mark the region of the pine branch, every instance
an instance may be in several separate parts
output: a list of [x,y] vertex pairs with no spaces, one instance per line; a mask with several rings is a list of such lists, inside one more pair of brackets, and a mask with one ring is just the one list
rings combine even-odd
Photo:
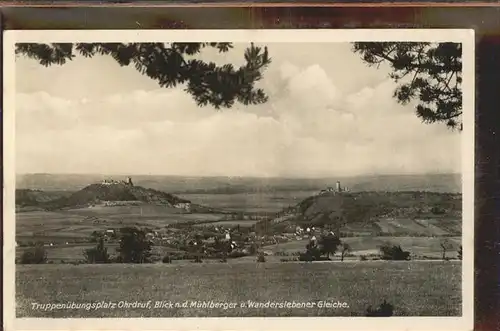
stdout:
[[258,104],[266,102],[268,98],[262,89],[255,89],[255,83],[262,79],[262,73],[271,62],[266,46],[263,50],[252,43],[246,50],[244,54],[246,64],[237,69],[230,64],[219,66],[212,62],[206,62],[194,59],[187,60],[186,57],[191,57],[200,53],[202,49],[209,47],[215,48],[222,54],[233,48],[231,43],[99,43],[33,44],[16,44],[16,55],[22,55],[34,59],[44,66],[61,65],[74,58],[73,50],[86,58],[90,58],[97,55],[111,56],[120,66],[133,65],[137,71],[157,81],[160,86],[167,88],[175,87],[179,84],[185,84],[185,91],[192,95],[196,103],[200,106],[213,105],[216,109],[232,107],[237,101],[245,105]]
[[[401,104],[407,104],[413,99],[419,98],[416,110],[417,116],[421,118],[424,123],[444,122],[448,126],[454,128],[461,127],[462,105],[460,87],[462,81],[461,76],[461,44],[451,43],[441,43],[437,44],[425,43],[406,43],[402,42],[392,43],[353,43],[353,52],[361,54],[362,59],[369,65],[378,64],[385,62],[391,66],[392,72],[388,75],[397,82],[413,72],[411,82],[400,85],[394,92],[394,96]],[[453,77],[456,77],[454,88],[449,87]],[[394,57],[389,55],[395,53]]]

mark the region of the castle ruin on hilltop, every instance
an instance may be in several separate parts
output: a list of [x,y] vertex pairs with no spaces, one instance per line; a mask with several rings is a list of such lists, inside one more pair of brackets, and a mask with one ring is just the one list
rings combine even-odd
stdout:
[[132,181],[131,177],[127,177],[127,180],[125,181],[119,181],[111,179],[105,179],[100,183],[103,185],[117,185],[122,184],[120,185],[134,186]]
[[342,187],[340,181],[337,181],[336,184],[335,188],[331,187],[329,187],[326,189],[320,191],[319,194],[319,195],[330,194],[336,194],[344,192],[349,192],[349,191],[348,187]]

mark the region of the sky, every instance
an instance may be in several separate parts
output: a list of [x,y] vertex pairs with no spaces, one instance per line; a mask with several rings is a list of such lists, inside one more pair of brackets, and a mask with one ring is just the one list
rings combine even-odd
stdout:
[[[266,104],[247,106],[237,104],[231,109],[216,110],[210,106],[198,107],[190,96],[180,87],[171,89],[161,88],[154,80],[142,75],[132,67],[120,67],[111,57],[99,56],[90,59],[79,56],[63,66],[43,67],[33,60],[20,56],[16,60],[16,173],[60,173],[139,174],[197,176],[308,177],[324,177],[389,174],[461,173],[461,134],[447,129],[444,124],[424,124],[415,116],[413,104],[402,106],[392,97],[396,84],[388,77],[389,71],[386,67],[368,67],[347,43],[321,43],[315,44],[275,43],[267,45],[272,61],[259,84],[270,97]],[[224,63],[242,64],[245,44],[237,44],[230,52],[222,55],[210,50],[202,52],[197,58]]]

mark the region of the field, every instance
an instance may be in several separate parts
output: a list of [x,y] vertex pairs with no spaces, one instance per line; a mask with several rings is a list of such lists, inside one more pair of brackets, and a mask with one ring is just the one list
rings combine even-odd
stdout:
[[[16,293],[17,315],[21,317],[102,317],[300,316],[363,316],[369,306],[378,306],[384,299],[394,305],[396,316],[456,316],[461,314],[461,264],[457,261],[423,260],[429,257],[440,259],[442,253],[440,244],[447,239],[451,244],[446,257],[456,258],[460,242],[461,224],[458,205],[461,201],[434,194],[419,198],[420,193],[362,193],[364,204],[358,200],[350,210],[349,199],[315,198],[317,190],[291,182],[287,189],[256,191],[257,186],[244,193],[241,185],[208,192],[179,192],[178,197],[192,201],[194,214],[179,208],[142,201],[113,207],[87,204],[88,208],[74,208],[83,205],[78,201],[67,210],[16,212],[16,240],[21,243],[44,241],[49,263],[42,265],[16,265]],[[220,263],[218,259],[204,259],[202,264],[186,260],[175,260],[170,264],[120,265],[68,264],[82,260],[84,250],[96,246],[88,241],[92,232],[131,226],[160,230],[172,224],[190,222],[197,226],[195,232],[204,233],[203,227],[209,225],[230,227],[238,225],[242,228],[256,223],[255,214],[270,215],[309,200],[304,216],[312,220],[325,215],[335,216],[336,199],[347,212],[361,210],[360,216],[339,228],[343,241],[351,246],[350,254],[343,263],[336,256],[332,262],[280,262],[284,257],[276,252],[294,253],[305,250],[306,240],[297,240],[261,247],[266,255],[266,263],[256,263],[255,255],[228,259],[228,263]],[[33,309],[32,303],[49,303],[144,302],[169,301],[181,303],[185,301],[239,303],[248,300],[260,302],[346,302],[345,308],[253,308],[211,309],[195,307],[163,309],[147,308],[59,309],[48,311]],[[412,261],[361,261],[359,256],[377,254],[379,246],[385,243],[399,245],[411,253]],[[383,203],[393,207],[394,213],[365,220],[362,212]],[[152,252],[155,261],[176,249],[155,245]],[[453,211],[430,215],[428,209],[437,204]],[[174,238],[183,236],[183,229],[158,231]],[[112,239],[105,244],[111,256],[116,255],[117,241]],[[16,247],[16,257],[20,257],[28,248]],[[101,187],[86,193],[102,196]],[[28,193],[40,198],[40,193]],[[422,215],[414,213],[420,207]],[[284,229],[274,233],[279,237]],[[205,189],[211,190],[209,181]]]
[[[16,241],[21,242],[33,242],[38,241],[54,243],[55,247],[47,248],[48,259],[59,262],[60,260],[71,261],[81,260],[83,250],[89,248],[88,244],[81,242],[86,242],[93,231],[102,231],[107,229],[128,226],[148,227],[152,229],[160,229],[170,224],[189,222],[195,222],[202,226],[211,225],[234,226],[239,225],[245,227],[255,224],[257,220],[223,220],[226,215],[215,213],[184,213],[178,209],[145,204],[140,206],[125,206],[99,207],[63,210],[51,212],[45,211],[16,212]],[[295,204],[312,193],[308,191],[298,191],[286,192],[271,193],[225,194],[187,194],[180,196],[195,203],[216,208],[223,208],[228,211],[263,212],[276,212],[287,206]],[[22,253],[24,248],[19,248],[15,254],[19,257]],[[70,245],[76,242],[80,245]],[[109,251],[114,253],[114,248]]]
[[[396,245],[401,245],[402,248],[410,252],[414,258],[430,257],[433,258],[441,258],[442,252],[440,245],[442,238],[424,237],[351,237],[347,238],[342,238],[344,242],[349,244],[351,248],[350,254],[356,259],[361,255],[379,254],[378,247],[385,243],[390,243]],[[48,260],[58,263],[62,260],[66,262],[79,261],[83,259],[83,251],[96,246],[90,242],[81,244],[70,244],[66,245],[62,244],[52,247],[46,247],[47,255]],[[309,240],[299,240],[262,247],[266,251],[275,253],[278,252],[285,252],[289,254],[297,252],[303,252]],[[446,256],[450,258],[456,258],[457,254],[457,250],[461,241],[461,237],[452,237],[447,238],[453,247],[447,251]],[[172,249],[166,247],[154,246],[153,254],[159,256],[163,256]],[[108,252],[113,255],[117,246],[116,244],[107,244]],[[24,251],[29,248],[18,247],[15,255],[19,258]],[[251,256],[251,260],[256,259]]]
[[[377,306],[385,299],[395,306],[395,316],[461,316],[461,268],[459,262],[426,261],[396,262],[371,261],[356,263],[262,263],[214,264],[210,263],[175,265],[154,264],[150,265],[38,265],[16,266],[16,296],[18,317],[139,317],[265,316],[362,316],[368,306]],[[338,301],[347,303],[349,308],[251,309],[204,309],[200,308],[146,309],[110,309],[88,310],[83,309],[43,311],[30,309],[32,303],[103,302],[136,301],[164,301],[181,302],[194,300],[238,303],[248,300],[261,301],[292,301],[301,302]]]
[[[343,242],[348,243],[351,248],[351,254],[358,256],[360,255],[379,254],[378,247],[385,243],[390,243],[394,245],[400,245],[405,250],[410,252],[414,256],[422,257],[425,256],[436,258],[443,256],[440,244],[444,238],[432,237],[388,237],[384,236],[376,237],[370,237],[354,237],[342,238]],[[308,240],[302,240],[298,241],[293,241],[270,246],[266,246],[266,249],[273,252],[284,252],[291,253],[304,250]],[[454,259],[457,255],[457,250],[461,243],[461,237],[451,237],[447,238],[452,246],[448,251],[446,256]]]
[[[33,211],[16,213],[16,234],[19,239],[25,239],[33,240],[32,236],[46,238],[75,238],[88,237],[92,231],[116,227],[138,225],[142,227],[161,228],[168,224],[192,221],[201,223],[221,220],[221,224],[250,226],[256,221],[242,220],[223,221],[224,215],[216,213],[182,213],[179,209],[150,205],[141,206],[123,206],[84,208],[52,212],[40,211]],[[190,200],[194,203],[215,208],[222,208],[228,211],[263,212],[277,212],[283,208],[297,203],[313,192],[307,191],[292,191],[294,192],[233,194],[187,194],[180,196]]]
[[211,226],[220,226],[231,227],[236,226],[245,227],[249,227],[253,225],[259,221],[255,220],[225,220],[223,221],[219,221],[215,222],[205,223],[196,224],[195,226],[201,227],[210,225]]
[[119,207],[85,208],[53,212],[39,211],[16,213],[16,240],[21,241],[25,240],[30,241],[42,240],[42,241],[62,242],[88,238],[93,231],[128,226],[134,226],[147,227],[155,229],[162,228],[169,224],[181,223],[190,221],[197,222],[217,221],[223,218],[223,214],[198,214],[180,213],[172,208],[163,208],[155,206],[121,206]]
[[[81,261],[83,249],[89,249],[88,238],[92,232],[127,226],[147,227],[155,230],[159,230],[170,224],[189,222],[196,222],[200,228],[207,225],[224,226],[230,227],[238,225],[245,227],[255,224],[257,220],[239,219],[225,220],[226,215],[214,213],[186,213],[178,209],[147,204],[137,205],[73,209],[50,212],[42,211],[22,212],[16,214],[16,239],[20,242],[36,241],[51,242],[55,245],[47,248],[48,259],[55,262]],[[341,229],[356,236],[343,238],[351,247],[351,252],[354,256],[376,254],[380,245],[387,242],[402,246],[403,249],[410,251],[416,259],[425,256],[437,258],[442,254],[440,243],[447,238],[454,245],[447,253],[447,257],[456,257],[460,239],[456,234],[460,229],[460,221],[442,218],[430,219],[410,219],[403,217],[395,217],[386,219],[380,219],[372,225],[364,223],[351,223]],[[312,193],[311,191],[281,191],[272,193],[222,194],[186,194],[181,197],[190,200],[194,203],[227,210],[272,212],[297,203]],[[306,241],[293,241],[267,247],[266,250],[274,252],[283,251],[290,253],[304,250]],[[21,246],[16,253],[18,258],[24,250]],[[376,231],[383,231],[383,236],[376,235]],[[114,248],[110,247],[108,251],[114,255]]]
[[247,212],[277,212],[289,206],[295,205],[304,199],[318,192],[317,191],[305,190],[295,190],[293,191],[286,191],[251,193],[217,194],[179,194],[180,197],[191,201],[195,203],[216,208],[221,208],[230,211],[239,211],[243,210]]

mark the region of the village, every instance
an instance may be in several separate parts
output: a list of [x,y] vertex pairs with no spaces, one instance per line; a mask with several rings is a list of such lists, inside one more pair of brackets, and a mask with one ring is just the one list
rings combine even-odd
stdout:
[[[144,226],[139,228],[144,232],[145,238],[153,247],[164,248],[180,254],[194,251],[206,258],[216,258],[222,253],[228,253],[230,257],[237,257],[254,255],[259,252],[265,255],[273,255],[272,246],[293,241],[309,241],[314,242],[323,235],[335,234],[336,230],[331,227],[311,226],[300,226],[288,221],[293,220],[297,213],[297,206],[289,206],[278,212],[272,213],[259,214],[242,211],[235,211],[222,215],[220,219],[208,221],[204,220],[180,221],[167,223],[161,226],[153,227]],[[106,244],[111,246],[119,244],[120,238],[120,231],[126,224],[122,222],[109,224],[107,220],[96,216],[89,216],[81,220],[81,224],[86,224],[95,228],[90,237],[65,241],[45,241],[42,245],[52,248],[98,242],[102,238]],[[111,201],[101,200],[88,205],[88,209],[128,206],[140,206],[142,201]],[[316,193],[317,196],[332,195],[348,192],[348,188],[337,182],[335,188],[329,187]],[[106,179],[98,184],[105,186],[122,185],[133,187],[132,178],[128,177],[123,181]],[[191,213],[190,202],[177,202],[173,207],[182,209],[187,213]],[[16,246],[31,246],[35,243],[27,242],[16,242]],[[219,224],[226,221],[230,224]],[[37,234],[43,236],[43,232]]]
[[[272,255],[273,251],[269,247],[292,241],[307,241],[314,242],[323,235],[335,235],[336,230],[331,227],[293,225],[286,222],[292,219],[297,214],[296,206],[290,206],[272,215],[256,215],[243,212],[236,212],[226,215],[221,220],[206,222],[197,221],[181,222],[167,224],[160,228],[144,228],[145,236],[152,246],[163,247],[179,252],[196,252],[206,258],[216,258],[222,253],[229,253],[230,257],[238,257],[250,255],[254,255],[259,252],[265,255]],[[95,242],[102,237],[106,243],[112,244],[119,240],[119,228],[109,228],[105,230],[93,232],[90,241]],[[338,181],[335,188],[329,187],[318,192],[316,196],[333,195],[348,191],[348,187],[342,187]],[[257,224],[250,226],[216,224],[220,221],[231,220],[229,219],[250,220],[257,220]],[[110,180],[104,181],[105,185],[120,184],[133,185],[130,177],[126,182],[122,182]],[[285,225],[276,230],[274,226],[281,223]],[[105,203],[104,206],[112,206],[117,205],[112,203]],[[176,208],[185,208],[185,206],[176,206]]]
[[[328,229],[320,227],[300,227],[302,226],[288,227],[283,233],[277,234],[268,234],[260,235],[256,233],[255,229],[249,227],[212,225],[200,228],[192,225],[167,225],[164,229],[158,230],[144,229],[147,231],[145,235],[147,240],[154,246],[167,247],[177,251],[181,251],[192,252],[196,246],[200,248],[199,252],[206,257],[218,257],[222,250],[228,249],[231,256],[237,257],[256,254],[259,251],[266,255],[272,255],[273,251],[265,248],[275,245],[292,241],[299,241],[308,240],[314,242],[322,235],[331,234],[335,233]],[[94,231],[91,241],[96,242],[98,237],[103,237],[105,242],[109,243],[113,243],[117,241],[119,236],[119,229],[110,229],[100,232]]]

